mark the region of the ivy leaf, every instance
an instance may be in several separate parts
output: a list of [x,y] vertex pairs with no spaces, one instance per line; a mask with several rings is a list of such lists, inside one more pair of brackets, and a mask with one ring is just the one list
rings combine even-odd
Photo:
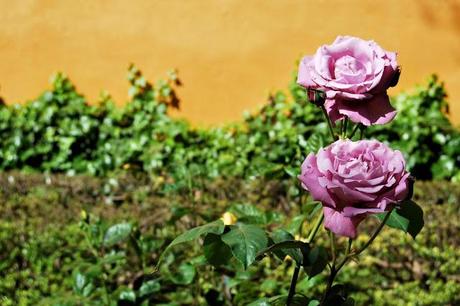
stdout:
[[254,301],[247,305],[248,306],[271,306],[271,305],[268,298],[262,298],[260,299],[259,299],[255,301]]
[[224,265],[230,260],[232,256],[232,252],[229,246],[223,242],[220,235],[212,234],[214,233],[210,233],[206,235],[203,243],[204,253],[206,260],[212,265],[217,267],[218,266]]
[[306,147],[307,152],[311,152],[315,153],[319,151],[319,149],[323,147],[324,145],[324,139],[322,135],[318,133],[313,133],[309,138],[307,142]]
[[[306,303],[309,303],[309,299],[306,297],[302,295],[299,294],[294,296],[293,297],[291,301],[290,306],[300,306],[309,305]],[[275,306],[285,306],[287,301],[287,296],[281,296],[274,298],[270,299],[270,305]]]
[[296,177],[300,174],[299,167],[284,167],[284,171],[288,176],[294,178],[298,178]]
[[189,263],[183,263],[178,267],[177,271],[175,271],[169,275],[170,280],[174,283],[180,285],[188,285],[192,283],[194,278],[196,274],[196,270],[195,266]]
[[143,282],[139,290],[139,296],[142,297],[147,296],[155,292],[161,291],[160,290],[160,284],[158,280],[148,280],[150,281]]
[[236,204],[231,207],[230,207],[229,211],[235,215],[239,221],[244,222],[242,223],[259,224],[265,224],[267,223],[267,219],[265,213],[258,208],[253,205],[249,204]]
[[120,292],[119,296],[119,300],[134,302],[136,301],[136,296],[135,292],[131,289],[127,289]]
[[[286,294],[281,296],[277,296],[269,298],[262,298],[252,302],[252,303],[248,304],[248,306],[285,306],[286,304],[287,298]],[[310,301],[310,304],[308,298],[302,295],[298,294],[293,297],[290,304],[292,306],[302,306],[306,305],[311,306],[311,305],[315,306],[320,304],[313,304],[311,303],[315,301]]]
[[111,246],[116,244],[124,240],[129,237],[130,234],[132,229],[132,225],[128,223],[120,223],[110,227],[106,232],[104,236],[104,240],[103,242],[105,246]]
[[219,235],[223,233],[225,227],[222,220],[217,220],[210,223],[197,227],[193,228],[177,237],[171,242],[161,255],[159,260],[157,266],[159,265],[164,255],[173,247],[179,244],[195,240],[204,235],[211,233]]
[[[391,214],[386,223],[387,226],[398,229],[410,234],[414,239],[422,229],[424,225],[424,221],[423,212],[422,208],[417,204],[411,200],[406,200],[400,204],[400,208],[392,210]],[[387,213],[383,213],[381,214],[377,214],[377,218],[383,220]]]
[[268,245],[268,239],[266,233],[258,227],[254,225],[248,225],[239,223],[230,227],[230,231],[221,236],[222,241],[230,247],[232,252],[236,259],[242,263],[245,269],[256,259],[257,253]]

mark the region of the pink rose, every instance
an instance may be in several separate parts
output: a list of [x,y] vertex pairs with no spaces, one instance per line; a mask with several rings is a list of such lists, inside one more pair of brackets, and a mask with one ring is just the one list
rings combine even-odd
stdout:
[[397,203],[407,198],[409,194],[411,181],[408,173],[405,169],[405,161],[400,151],[394,151],[384,144],[375,140],[363,140],[355,142],[348,140],[338,140],[327,147],[319,150],[317,154],[310,153],[302,164],[299,178],[303,187],[309,191],[314,199],[322,203],[325,220],[325,227],[338,235],[354,238],[359,224],[367,215],[387,211]]
[[334,122],[347,116],[351,121],[369,126],[375,124],[385,124],[392,120],[397,113],[390,103],[386,92],[388,88],[396,85],[399,79],[400,69],[396,61],[396,53],[385,51],[373,41],[366,41],[359,38],[347,36],[339,36],[332,45],[321,46],[313,56],[305,56],[300,63],[298,74],[297,83],[304,87],[309,88],[325,90],[327,98],[325,106],[332,121]]

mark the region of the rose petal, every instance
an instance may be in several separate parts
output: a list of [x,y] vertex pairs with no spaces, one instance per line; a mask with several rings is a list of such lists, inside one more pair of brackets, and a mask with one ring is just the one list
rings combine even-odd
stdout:
[[345,207],[343,210],[343,215],[347,217],[353,217],[359,215],[375,213],[381,213],[385,212],[386,206],[387,205],[381,205],[384,207],[371,207],[367,208],[351,207]]
[[302,86],[307,88],[308,87],[314,87],[317,85],[312,81],[310,73],[311,69],[310,65],[311,65],[313,58],[312,56],[306,56],[300,61],[299,66],[297,79],[297,83]]
[[316,162],[316,156],[312,153],[310,153],[302,164],[301,169],[301,173],[298,177],[302,184],[302,187],[309,191],[311,195],[314,199],[323,203],[327,205],[334,206],[336,205],[334,200],[328,192],[327,188],[325,188],[319,183],[318,179],[322,174],[318,170]]
[[348,217],[344,216],[344,214],[337,211],[331,208],[327,207],[323,207],[323,211],[325,219],[324,224],[325,228],[329,230],[338,235],[353,238],[355,238],[357,234],[357,227],[361,221],[365,218],[365,215],[361,215],[353,217]]
[[391,121],[396,115],[396,110],[391,105],[387,94],[381,94],[370,99],[357,102],[341,100],[342,99],[337,99],[333,105],[336,109],[335,111],[350,118],[350,120],[356,123],[360,123],[367,126],[378,124],[385,124]]

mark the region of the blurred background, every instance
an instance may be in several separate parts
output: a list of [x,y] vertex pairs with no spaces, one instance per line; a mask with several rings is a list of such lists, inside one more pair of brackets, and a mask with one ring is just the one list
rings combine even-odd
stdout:
[[319,45],[331,43],[337,35],[352,35],[377,41],[384,49],[398,52],[398,60],[403,70],[399,86],[389,94],[394,94],[424,81],[429,74],[437,73],[446,84],[453,122],[460,124],[460,0],[433,1],[429,0],[391,0],[381,1],[359,0],[308,1],[238,0],[154,1],[144,0],[122,1],[65,1],[37,0],[9,1],[1,0],[0,18],[3,25],[0,29],[1,60],[0,65],[0,95],[9,103],[22,102],[33,98],[47,86],[50,75],[57,71],[65,72],[90,101],[95,101],[103,89],[108,91],[119,105],[127,99],[128,85],[124,77],[127,66],[132,62],[145,72],[147,79],[157,79],[169,69],[176,68],[184,85],[178,93],[182,100],[181,111],[176,115],[187,118],[197,125],[217,124],[237,120],[245,109],[252,110],[263,101],[268,91],[285,87],[296,66],[295,62],[303,55],[314,53]]
[[[96,1],[0,0],[0,306],[46,305],[173,306],[186,305],[245,306],[261,298],[255,305],[268,305],[266,298],[286,296],[295,261],[267,256],[244,270],[223,242],[216,247],[223,258],[212,258],[199,242],[173,247],[157,270],[160,255],[174,238],[191,228],[223,218],[252,225],[288,237],[308,237],[313,222],[321,213],[319,206],[299,184],[300,166],[305,157],[332,142],[321,110],[308,101],[305,90],[295,83],[297,62],[303,55],[313,54],[320,45],[332,43],[337,35],[352,35],[377,41],[385,50],[397,51],[402,73],[399,84],[388,92],[399,115],[389,124],[364,128],[351,123],[342,127],[350,139],[375,138],[404,153],[407,168],[416,179],[413,199],[423,208],[426,224],[415,240],[406,233],[387,226],[358,262],[345,266],[337,279],[358,305],[434,306],[460,305],[460,29],[460,0],[328,0],[276,0],[167,0]],[[319,297],[325,288],[326,272],[310,277],[302,270],[296,290],[311,297]],[[378,224],[377,218],[366,218],[352,247],[362,247]],[[325,230],[319,232],[314,246],[330,247]],[[210,267],[207,262],[223,259],[217,270]],[[337,239],[338,248],[345,248],[346,240]]]

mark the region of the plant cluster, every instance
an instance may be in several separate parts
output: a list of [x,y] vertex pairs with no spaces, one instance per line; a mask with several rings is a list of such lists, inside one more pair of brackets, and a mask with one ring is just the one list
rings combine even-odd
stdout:
[[[308,102],[305,91],[293,81],[290,86],[288,95],[280,91],[270,96],[267,103],[255,113],[246,113],[242,121],[219,128],[195,129],[184,121],[171,118],[167,110],[179,104],[176,91],[179,81],[174,73],[170,73],[167,80],[162,80],[153,85],[146,81],[137,68],[130,66],[128,73],[131,99],[121,108],[115,107],[109,95],[103,94],[99,103],[89,104],[65,75],[58,74],[53,78],[51,90],[46,91],[35,100],[21,105],[10,105],[0,104],[0,170],[18,169],[72,174],[83,173],[100,176],[105,176],[115,171],[139,171],[157,175],[167,175],[179,180],[186,173],[198,173],[209,178],[221,176],[231,176],[250,178],[257,176],[284,177],[296,170],[304,155],[323,145],[327,137],[327,126],[321,119],[321,112]],[[452,126],[447,117],[448,111],[444,86],[435,77],[431,77],[426,86],[419,87],[412,93],[402,93],[391,101],[399,113],[393,121],[384,127],[373,126],[366,130],[367,136],[380,139],[403,152],[407,160],[408,168],[415,177],[423,179],[459,179],[460,132]]]

